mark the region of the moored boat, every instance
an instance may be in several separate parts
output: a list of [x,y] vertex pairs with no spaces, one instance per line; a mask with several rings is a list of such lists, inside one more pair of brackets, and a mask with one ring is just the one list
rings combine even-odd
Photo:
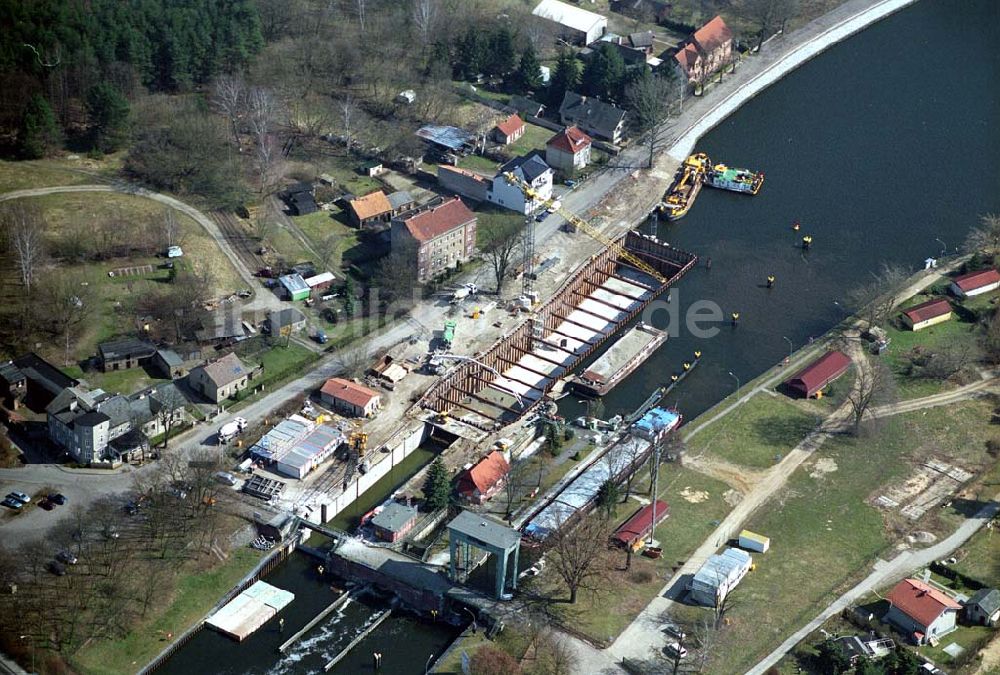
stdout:
[[669,220],[675,220],[684,216],[691,208],[701,188],[706,171],[712,165],[709,157],[703,153],[698,153],[688,157],[682,165],[678,178],[667,192],[659,206],[660,212],[665,214]]
[[733,168],[723,164],[717,164],[708,169],[704,176],[704,182],[711,187],[737,192],[755,195],[759,192],[764,180],[764,173],[751,171],[747,169]]

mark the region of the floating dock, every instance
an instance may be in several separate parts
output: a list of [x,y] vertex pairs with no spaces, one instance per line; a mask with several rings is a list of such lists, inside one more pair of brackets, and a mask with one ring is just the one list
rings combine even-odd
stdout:
[[261,581],[257,581],[214,614],[205,623],[218,631],[238,641],[242,641],[261,627],[294,599],[294,594]]
[[[426,392],[420,402],[421,407],[449,415],[479,430],[492,431],[516,421],[536,408],[558,382],[593,354],[623,327],[635,319],[649,303],[690,270],[697,263],[697,257],[658,239],[628,231],[578,269],[551,299],[534,311],[531,317],[485,352],[453,369]],[[623,248],[653,267],[666,280],[661,282],[633,266],[619,254]]]
[[640,322],[616,341],[598,360],[572,381],[573,389],[576,393],[586,396],[604,396],[636,369],[668,339],[666,332]]

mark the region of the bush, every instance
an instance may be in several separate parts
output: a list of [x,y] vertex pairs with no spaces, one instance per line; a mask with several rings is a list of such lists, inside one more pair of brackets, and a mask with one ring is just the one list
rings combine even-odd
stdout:
[[653,580],[654,576],[651,570],[643,569],[634,571],[630,576],[631,581],[638,584],[645,584],[650,582]]
[[994,458],[1000,457],[1000,438],[993,438],[986,441],[986,450],[989,455]]
[[472,657],[469,670],[472,675],[516,675],[522,672],[517,660],[508,653],[490,645],[483,645]]

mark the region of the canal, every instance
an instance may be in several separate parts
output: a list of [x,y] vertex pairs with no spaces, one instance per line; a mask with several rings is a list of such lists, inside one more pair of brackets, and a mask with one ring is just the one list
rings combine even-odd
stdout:
[[[922,0],[818,56],[754,98],[695,146],[716,161],[766,172],[766,182],[757,197],[704,189],[689,214],[677,222],[660,224],[657,236],[713,262],[695,269],[673,289],[682,317],[693,301],[710,300],[718,304],[727,319],[716,337],[696,340],[683,328],[631,377],[604,398],[606,416],[633,409],[698,349],[705,355],[700,365],[668,398],[689,420],[732,392],[789,355],[789,341],[797,349],[847,316],[846,292],[888,262],[917,270],[927,257],[955,251],[983,213],[1000,211],[1000,38],[1000,4],[992,0]],[[561,401],[562,414],[571,419],[584,412],[574,397]],[[813,249],[805,253],[800,247],[802,234],[814,235]],[[739,327],[732,330],[727,318],[732,311],[741,312]],[[651,318],[658,328],[669,324],[663,310]],[[768,291],[764,286],[768,274],[776,276],[776,287]],[[790,229],[796,219],[803,225],[799,234]]]

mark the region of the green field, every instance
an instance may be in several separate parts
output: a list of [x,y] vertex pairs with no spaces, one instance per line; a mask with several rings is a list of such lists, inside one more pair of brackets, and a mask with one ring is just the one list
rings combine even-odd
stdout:
[[525,134],[515,142],[506,147],[513,155],[520,156],[526,154],[534,150],[540,150],[544,156],[546,144],[556,133],[543,127],[528,123],[525,123]]
[[458,167],[471,170],[489,175],[493,175],[497,170],[500,165],[494,160],[475,154],[470,154],[459,159]]
[[[748,668],[796,628],[809,621],[834,598],[869,573],[875,558],[890,555],[894,539],[885,520],[896,516],[878,511],[867,502],[888,486],[904,480],[917,460],[935,456],[947,461],[959,461],[968,468],[982,466],[988,461],[980,439],[988,417],[988,408],[980,400],[890,417],[876,437],[835,436],[793,474],[787,485],[748,521],[745,527],[770,537],[773,545],[767,554],[755,555],[756,568],[736,589],[730,617],[734,623],[723,630],[713,658],[734,671]],[[907,529],[924,529],[924,523],[905,520]]]
[[689,443],[689,452],[697,455],[701,453],[752,468],[767,468],[777,463],[807,435],[821,421],[816,414],[781,395],[775,396],[762,392],[697,434]]
[[84,674],[105,675],[136,672],[163,650],[168,644],[167,634],[179,635],[207,613],[218,601],[220,597],[244,577],[260,560],[261,552],[248,548],[234,549],[226,561],[207,570],[190,572],[181,578],[172,596],[165,598],[152,615],[122,640],[90,642],[69,659],[76,670]]
[[23,189],[64,185],[93,184],[100,183],[116,174],[121,164],[121,155],[111,155],[99,161],[82,158],[75,160],[56,158],[26,161],[0,161],[0,193]]

